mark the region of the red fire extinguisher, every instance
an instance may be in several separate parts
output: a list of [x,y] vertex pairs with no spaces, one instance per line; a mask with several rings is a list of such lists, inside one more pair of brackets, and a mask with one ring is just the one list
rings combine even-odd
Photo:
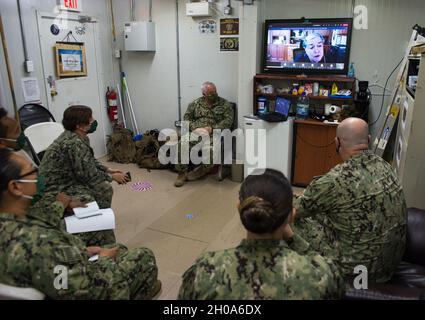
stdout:
[[117,94],[112,88],[111,90],[108,86],[108,92],[107,90],[106,96],[108,104],[108,116],[111,122],[117,121],[118,119],[118,111],[117,98]]

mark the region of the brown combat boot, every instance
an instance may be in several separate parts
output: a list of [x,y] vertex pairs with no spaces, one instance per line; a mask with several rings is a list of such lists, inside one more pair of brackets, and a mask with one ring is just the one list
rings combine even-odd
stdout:
[[206,167],[202,165],[200,166],[199,166],[192,171],[188,173],[187,178],[188,181],[193,181],[198,180],[203,177],[207,175],[211,170],[211,168],[206,168]]
[[177,187],[182,187],[185,183],[185,182],[187,179],[187,174],[185,171],[184,173],[180,173],[177,178],[177,179],[174,184],[176,188]]

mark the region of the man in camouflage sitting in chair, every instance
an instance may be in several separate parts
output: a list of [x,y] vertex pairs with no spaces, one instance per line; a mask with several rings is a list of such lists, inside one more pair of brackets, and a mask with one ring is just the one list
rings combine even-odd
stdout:
[[[216,86],[210,82],[205,82],[202,86],[202,92],[203,96],[190,103],[184,117],[184,121],[188,121],[190,131],[200,136],[206,135],[212,138],[213,130],[218,129],[222,130],[231,128],[233,122],[234,112],[231,103],[224,99],[218,96]],[[182,149],[180,142],[179,151],[179,163],[175,166],[179,174],[175,184],[176,188],[184,185],[185,181],[193,181],[201,178],[208,174],[213,166],[213,157],[210,157],[209,163],[202,163],[189,172],[190,164],[185,164],[182,160]],[[199,143],[198,141],[190,141],[189,146],[189,155],[193,147]],[[210,139],[211,143],[208,147],[212,151],[212,139]],[[203,148],[202,151],[205,152],[207,148]]]

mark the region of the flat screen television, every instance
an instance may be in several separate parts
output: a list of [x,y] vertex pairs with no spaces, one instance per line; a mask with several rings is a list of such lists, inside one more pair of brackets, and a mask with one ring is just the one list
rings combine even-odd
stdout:
[[286,20],[265,20],[265,26],[263,56],[263,73],[290,73],[313,74],[336,74],[345,75],[348,73],[352,27],[352,18],[335,18],[333,19],[308,19]]

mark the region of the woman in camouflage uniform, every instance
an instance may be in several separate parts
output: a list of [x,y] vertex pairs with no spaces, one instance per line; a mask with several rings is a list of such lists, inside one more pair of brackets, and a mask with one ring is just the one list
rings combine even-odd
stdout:
[[[96,131],[97,123],[92,116],[92,110],[86,106],[71,106],[65,110],[62,122],[65,130],[46,151],[40,165],[40,173],[46,180],[46,195],[55,195],[63,191],[74,199],[84,202],[96,201],[100,208],[111,208],[113,190],[111,184],[112,180],[122,185],[128,182],[128,178],[123,172],[105,167],[95,158],[88,135]],[[113,230],[90,232],[79,235],[87,245],[101,245],[115,243],[115,236]],[[34,218],[48,220],[52,218],[41,216],[48,210],[32,208],[30,216],[35,212]],[[64,215],[62,211],[60,218]]]
[[92,118],[92,110],[86,106],[72,106],[65,110],[62,122],[65,130],[53,143],[47,150],[40,165],[40,174],[46,178],[46,192],[65,192],[72,196],[84,196],[89,195],[95,199],[101,208],[107,208],[111,207],[112,196],[113,192],[110,182],[115,181],[121,184],[126,183],[128,180],[125,174],[118,170],[114,170],[106,167],[96,160],[93,150],[90,145],[90,141],[88,135],[95,132],[97,127],[97,121]]
[[[42,291],[49,299],[150,299],[160,291],[161,284],[157,278],[158,271],[153,253],[148,248],[140,248],[129,250],[121,244],[111,248],[86,247],[83,241],[76,237],[39,220],[26,218],[27,211],[32,202],[40,199],[42,194],[42,179],[38,176],[37,171],[26,158],[6,149],[1,149],[0,155],[0,283],[7,285],[25,288],[29,287]],[[63,208],[67,205],[57,201],[56,205]],[[98,255],[98,260],[88,261],[94,255]]]
[[275,170],[267,169],[263,175],[256,172],[247,178],[241,186],[238,208],[242,223],[249,233],[237,248],[203,254],[196,262],[183,276],[183,280],[178,299],[230,299],[234,300],[257,299],[328,299],[339,298],[342,294],[344,286],[342,278],[332,262],[309,250],[309,244],[300,237],[294,234],[288,223],[292,220],[294,213],[292,202],[293,193],[290,184],[283,174]]

